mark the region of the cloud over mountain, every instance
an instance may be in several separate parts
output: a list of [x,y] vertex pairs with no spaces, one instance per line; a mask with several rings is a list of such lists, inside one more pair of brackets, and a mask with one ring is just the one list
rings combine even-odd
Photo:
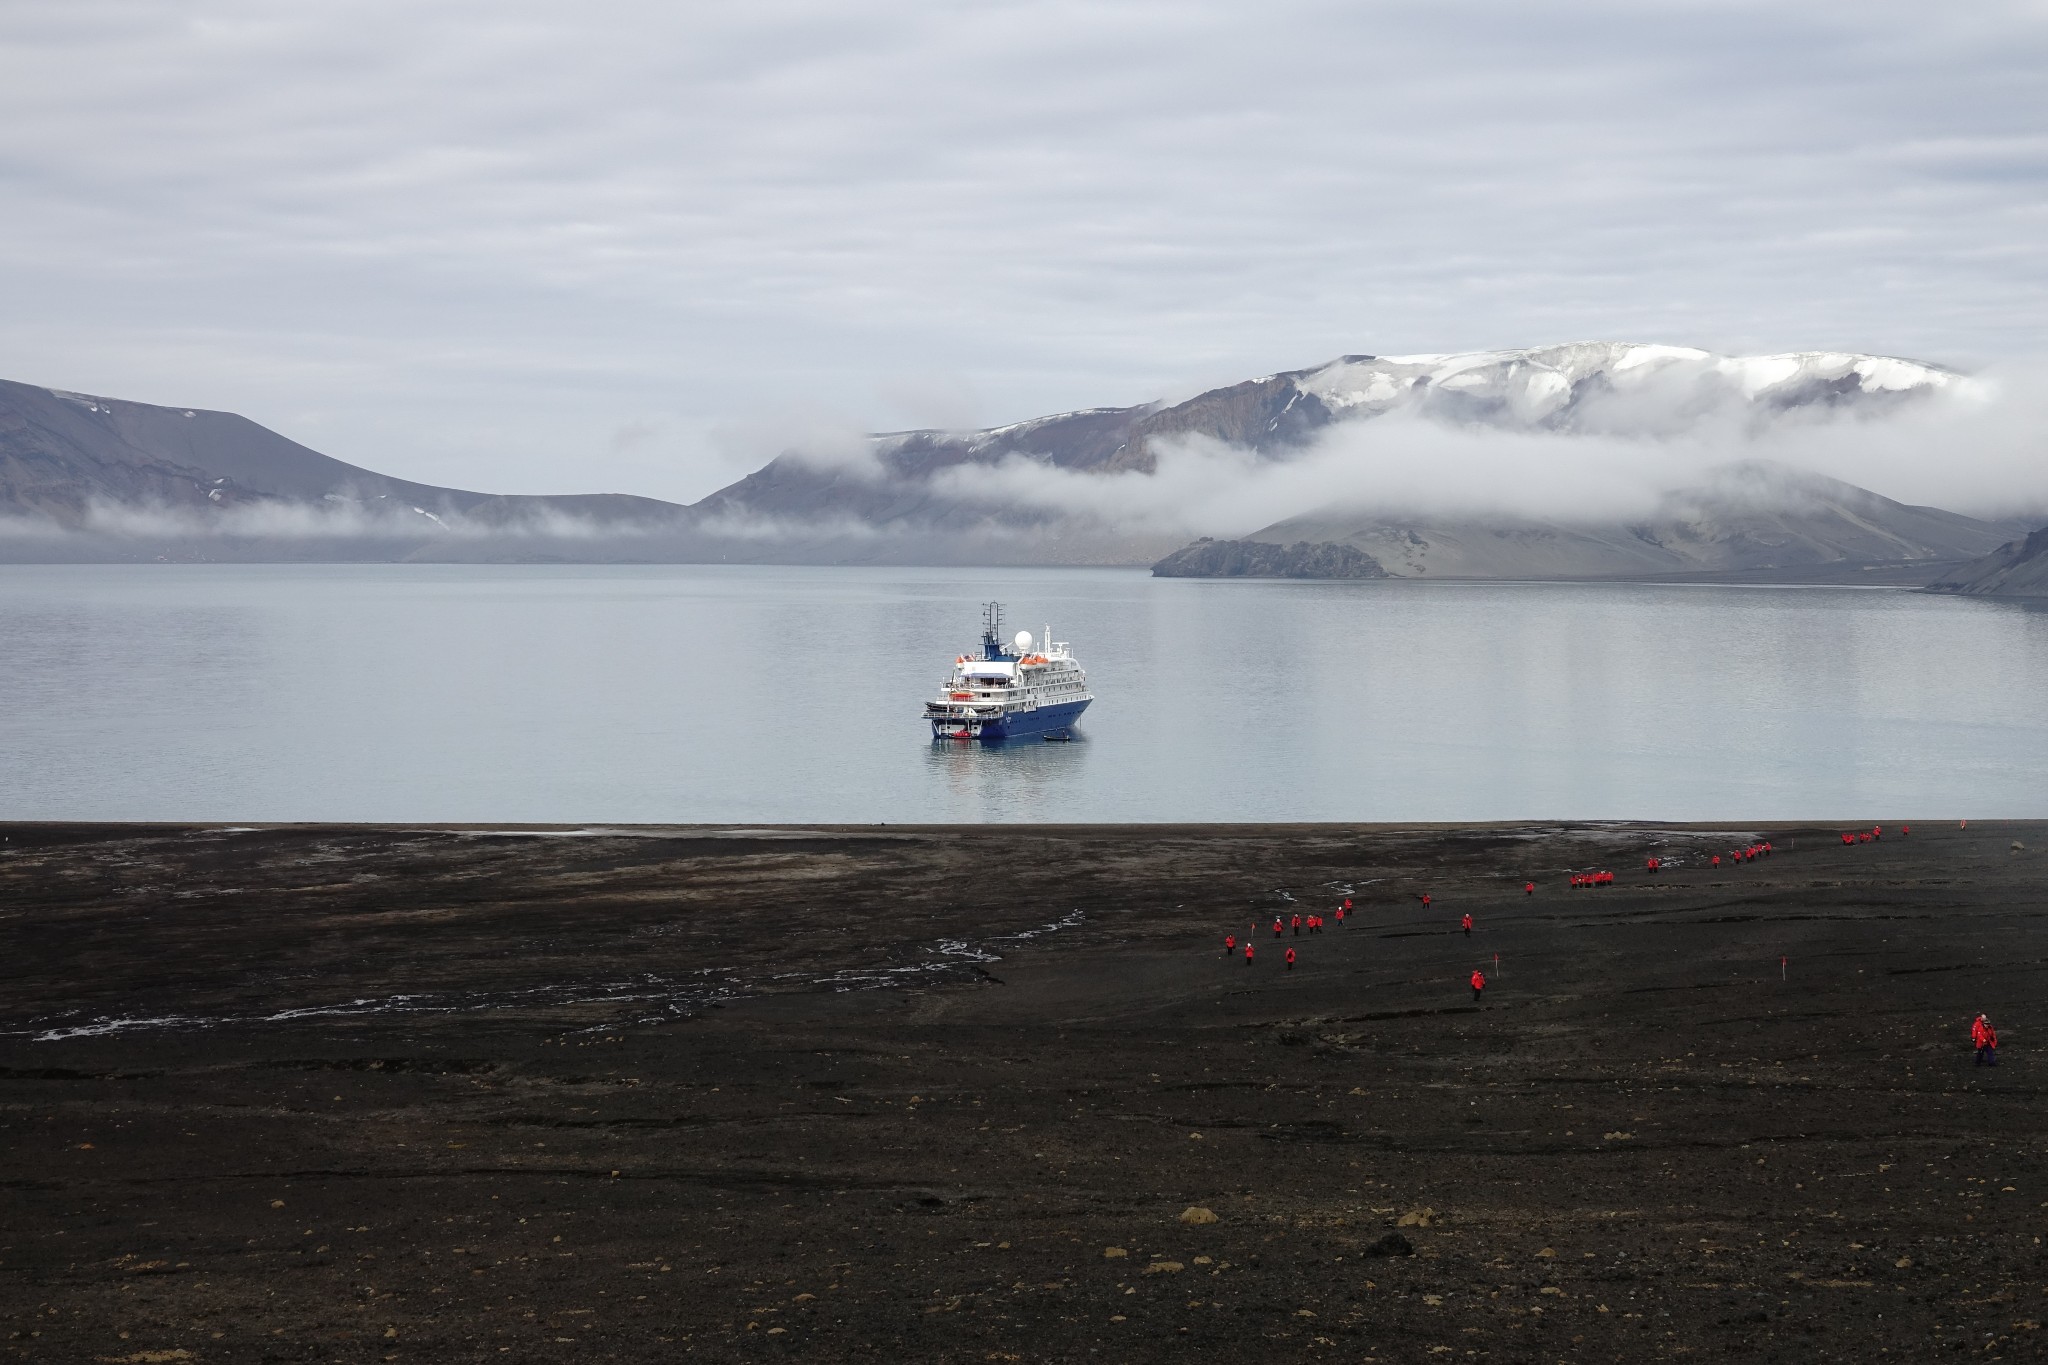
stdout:
[[[1379,556],[1422,535],[1436,549],[1392,554],[1419,572],[1513,572],[1502,535],[1561,537],[1584,550],[1530,561],[1532,572],[1606,563],[1615,571],[1861,558],[1958,559],[1978,555],[2024,528],[2012,516],[2048,504],[2033,416],[2007,395],[2032,391],[1910,360],[1839,352],[1737,357],[1672,346],[1600,342],[1461,354],[1347,357],[1219,387],[1173,403],[1086,409],[975,431],[920,430],[868,436],[795,407],[776,422],[731,429],[736,448],[781,451],[752,474],[689,507],[615,495],[502,496],[410,483],[333,460],[230,414],[162,408],[21,385],[0,385],[0,508],[15,542],[47,541],[41,523],[128,541],[177,540],[215,554],[946,562],[1146,563],[1193,537],[1346,541]],[[1989,516],[1919,515],[1918,502]],[[1694,540],[1737,548],[1680,549]]]
[[1239,535],[1267,522],[1327,506],[1477,514],[1631,516],[1730,460],[1765,460],[1997,514],[2048,503],[2048,474],[2027,457],[2034,423],[1996,384],[1912,360],[1840,352],[1734,357],[1657,344],[1579,343],[1457,355],[1357,356],[1214,389],[1175,404],[1081,410],[974,432],[915,431],[873,438],[873,469],[792,452],[706,501],[708,505],[786,518],[855,511],[873,525],[1004,523],[1082,517],[1134,533]]

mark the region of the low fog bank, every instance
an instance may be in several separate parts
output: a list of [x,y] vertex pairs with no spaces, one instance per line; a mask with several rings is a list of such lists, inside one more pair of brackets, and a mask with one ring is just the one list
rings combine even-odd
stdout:
[[41,517],[0,516],[0,563],[429,563],[949,565],[1056,564],[1119,566],[1147,565],[1181,544],[1179,533],[1136,536],[1078,519],[1030,518],[1019,524],[992,517],[966,518],[944,528],[918,524],[878,526],[847,517],[808,520],[727,514],[684,525],[607,525],[588,518],[538,517],[510,528],[447,512],[409,519],[287,507],[210,518],[162,508],[96,506],[85,522],[69,526]]
[[1807,474],[1837,479],[1906,504],[1930,506],[1992,521],[2048,522],[2048,401],[2029,377],[1992,374],[1955,392],[1927,396],[1878,414],[1826,409],[1790,410],[1763,422],[1735,412],[1704,413],[1689,428],[1667,434],[1512,431],[1407,412],[1331,425],[1296,452],[1277,458],[1199,435],[1154,440],[1155,470],[1101,474],[1060,469],[1015,454],[990,465],[961,464],[939,472],[932,482],[945,495],[971,504],[1037,509],[1133,530],[1234,538],[1312,510],[1367,510],[1389,518],[1619,522],[1665,514],[1692,495],[1788,508],[1815,493]]
[[[54,545],[70,541],[92,544],[146,543],[169,544],[306,542],[310,547],[357,542],[396,544],[536,541],[569,543],[674,536],[679,523],[675,517],[579,513],[533,499],[488,499],[467,510],[449,506],[382,505],[338,497],[315,503],[240,494],[224,505],[196,507],[93,499],[80,511],[0,516],[0,542]],[[581,500],[601,503],[609,500],[600,496]]]

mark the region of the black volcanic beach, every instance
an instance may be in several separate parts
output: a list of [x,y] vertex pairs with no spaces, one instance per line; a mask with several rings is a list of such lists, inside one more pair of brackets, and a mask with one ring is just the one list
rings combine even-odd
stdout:
[[[7,1358],[31,1361],[1305,1360],[2036,1359],[2048,1302],[2039,1034],[2048,823],[1868,819],[1843,824],[426,828],[11,825],[0,829],[0,1300]],[[1356,907],[1344,927],[1273,940],[1272,916],[1329,912],[1348,889]],[[2005,1034],[1999,1067],[1973,1067],[1967,1027],[1984,1010]],[[1614,886],[1572,891],[1570,873],[1606,868]],[[1252,966],[1222,947],[1258,923]],[[1844,847],[1838,832],[1880,823],[1884,839]],[[1736,865],[1725,854],[1767,839],[1771,857]]]

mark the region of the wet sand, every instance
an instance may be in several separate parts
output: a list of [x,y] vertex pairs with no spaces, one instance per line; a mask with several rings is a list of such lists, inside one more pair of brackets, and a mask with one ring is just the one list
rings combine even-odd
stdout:
[[[1831,826],[1029,827],[574,831],[14,826],[0,829],[0,1328],[8,1358],[40,1361],[1301,1360],[2034,1359],[2048,1311],[2048,1179],[2038,1058],[2048,824],[1946,822],[1845,849]],[[1347,886],[1358,908],[1344,928],[1274,942],[1271,914],[1328,910]],[[2006,1036],[2000,1067],[1973,1068],[1966,1026],[1986,1009]],[[1771,859],[1712,870],[1705,857],[1766,836]],[[1570,868],[1615,870],[1615,887],[1568,891]],[[1258,921],[1254,965],[1221,950]],[[1476,1007],[1465,979],[1478,964],[1492,981]]]

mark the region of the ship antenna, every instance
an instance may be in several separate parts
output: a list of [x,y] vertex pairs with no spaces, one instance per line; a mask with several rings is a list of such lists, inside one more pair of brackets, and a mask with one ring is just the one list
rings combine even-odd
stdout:
[[984,610],[984,658],[992,660],[997,658],[1003,653],[1001,640],[1002,608],[1001,603],[992,601],[986,604]]

